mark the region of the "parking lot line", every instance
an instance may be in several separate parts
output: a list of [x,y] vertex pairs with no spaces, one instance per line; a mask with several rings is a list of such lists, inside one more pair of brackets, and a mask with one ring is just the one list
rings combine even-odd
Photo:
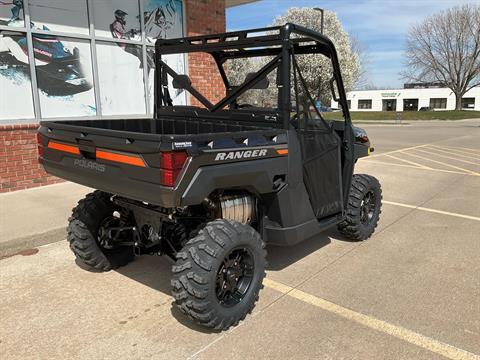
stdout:
[[441,165],[453,168],[469,173],[479,176],[480,176],[480,173],[479,173],[466,169],[453,165],[443,162],[437,160],[433,160],[416,154],[409,153],[402,151],[402,154],[404,154],[408,156],[412,156],[415,157],[428,161],[440,164]]
[[423,170],[448,173],[458,174],[470,176],[480,176],[480,174],[477,175],[458,171],[451,170],[439,169],[424,167],[420,167],[411,165],[392,163],[381,161],[377,161],[366,158],[364,160],[365,163],[381,164],[382,165],[395,166],[404,167]]
[[468,154],[476,154],[480,155],[480,149],[476,149],[461,147],[444,146],[440,146],[432,144],[431,145],[431,146],[438,147],[451,150],[452,151],[462,152]]
[[404,151],[410,150],[422,147],[428,146],[431,144],[424,144],[422,145],[421,145],[410,147],[399,149],[383,153],[370,155],[369,158],[377,157],[390,154],[399,152]]
[[480,163],[457,158],[449,156],[443,154],[439,154],[434,152],[423,149],[417,149],[414,151],[419,151],[423,153],[428,153],[426,154],[434,155],[440,157],[449,159],[464,163],[471,164],[475,165],[480,166]]
[[394,202],[390,201],[382,200],[382,203],[397,206],[419,210],[434,213],[462,218],[471,220],[480,221],[480,217],[473,216],[456,213],[439,210],[435,209],[427,208],[419,206]]
[[[404,159],[388,154],[385,155],[385,156],[410,164],[420,168],[432,169],[432,168],[415,162],[408,160]],[[419,150],[418,148],[417,150]]]
[[453,360],[480,360],[480,356],[475,354],[410,330],[346,308],[326,300],[270,279],[264,278],[264,284],[265,286],[280,292],[291,297],[317,307],[334,314],[355,322],[372,329],[389,335]]
[[439,147],[435,147],[431,146],[427,148],[432,151],[432,150],[444,153],[451,155],[455,155],[460,157],[469,159],[474,160],[479,160],[480,154],[479,156],[475,156],[471,154],[468,155],[456,153],[449,150],[446,150]]

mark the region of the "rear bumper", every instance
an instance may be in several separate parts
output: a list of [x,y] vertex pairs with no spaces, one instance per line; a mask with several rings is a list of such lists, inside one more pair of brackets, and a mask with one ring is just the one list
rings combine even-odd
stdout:
[[93,169],[79,168],[74,167],[72,158],[64,157],[60,162],[49,160],[43,157],[40,162],[48,173],[67,180],[110,193],[164,207],[175,207],[180,205],[180,199],[174,189],[134,178],[126,176],[119,167],[108,166],[105,173],[99,174],[97,170]]

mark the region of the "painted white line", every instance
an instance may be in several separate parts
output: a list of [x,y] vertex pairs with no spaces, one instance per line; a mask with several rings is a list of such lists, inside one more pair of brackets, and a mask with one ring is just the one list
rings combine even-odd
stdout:
[[437,163],[441,165],[449,167],[466,172],[467,173],[473,174],[479,176],[480,174],[480,173],[475,172],[467,169],[452,165],[447,163],[434,160],[415,154],[404,152],[402,150],[402,154],[409,156],[417,157],[418,158],[432,162]]
[[454,152],[450,150],[445,150],[441,148],[437,147],[434,147],[433,145],[427,148],[427,149],[431,151],[433,150],[439,152],[446,153],[446,154],[458,156],[464,158],[472,160],[479,160],[480,158],[480,156],[475,156],[471,154],[469,155],[462,154]]
[[[390,158],[398,160],[406,163],[411,165],[415,165],[417,167],[421,168],[432,169],[432,168],[415,162],[408,160],[404,159],[391,155],[388,154],[384,156],[386,156]],[[420,149],[415,149],[418,150]]]
[[[461,162],[478,166],[480,166],[480,163],[478,162],[474,162],[454,157],[436,153],[434,151],[430,151],[423,149],[415,149],[415,151],[419,151],[420,152],[425,153],[439,157],[440,157],[453,160],[459,162]],[[455,154],[449,153],[451,154],[449,155],[457,155]]]
[[457,171],[441,169],[430,168],[426,168],[410,165],[392,163],[381,161],[370,160],[367,158],[361,158],[362,162],[365,163],[382,164],[380,165],[395,166],[404,167],[422,170],[426,170],[431,171],[449,173],[458,174],[470,176],[480,176],[480,173],[479,175],[473,174]]
[[310,294],[275,281],[265,278],[263,282],[265,286],[280,292],[301,301],[360,324],[377,331],[384,333],[442,356],[455,360],[480,360],[479,356],[467,351],[410,330],[349,309]]
[[397,206],[409,208],[413,209],[418,210],[434,213],[451,216],[467,219],[471,220],[480,221],[480,217],[473,216],[456,213],[439,210],[435,209],[427,208],[419,206],[407,204],[395,202],[390,201],[382,200],[382,203]]
[[424,144],[422,145],[421,145],[405,148],[395,150],[383,153],[370,155],[369,157],[371,158],[373,157],[377,157],[394,153],[409,150],[414,149],[431,145],[432,144]]
[[463,152],[467,154],[479,154],[480,156],[480,149],[475,149],[462,147],[458,147],[442,145],[442,146],[431,144],[433,146],[441,148],[448,149],[454,151]]

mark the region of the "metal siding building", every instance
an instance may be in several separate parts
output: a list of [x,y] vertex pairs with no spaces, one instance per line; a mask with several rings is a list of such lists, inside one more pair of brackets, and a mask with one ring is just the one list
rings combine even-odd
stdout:
[[[347,98],[351,111],[416,111],[422,108],[431,108],[436,111],[447,110],[455,110],[455,96],[449,88],[414,88],[408,89],[364,90],[347,92]],[[475,87],[466,93],[463,98],[463,108],[466,110],[475,110],[480,111],[480,87]],[[336,109],[339,105],[332,100],[331,106]]]

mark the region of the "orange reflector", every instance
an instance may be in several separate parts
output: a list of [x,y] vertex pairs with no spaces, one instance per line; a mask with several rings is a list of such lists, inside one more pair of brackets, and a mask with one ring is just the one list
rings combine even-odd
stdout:
[[98,159],[102,159],[132,165],[142,167],[146,167],[145,163],[142,158],[138,156],[126,155],[111,152],[99,150],[96,150],[96,158]]
[[53,141],[49,141],[48,145],[48,149],[49,148],[70,153],[78,155],[80,154],[80,151],[78,147],[77,146],[64,144]]
[[279,155],[287,155],[288,153],[288,149],[278,149],[276,150]]

